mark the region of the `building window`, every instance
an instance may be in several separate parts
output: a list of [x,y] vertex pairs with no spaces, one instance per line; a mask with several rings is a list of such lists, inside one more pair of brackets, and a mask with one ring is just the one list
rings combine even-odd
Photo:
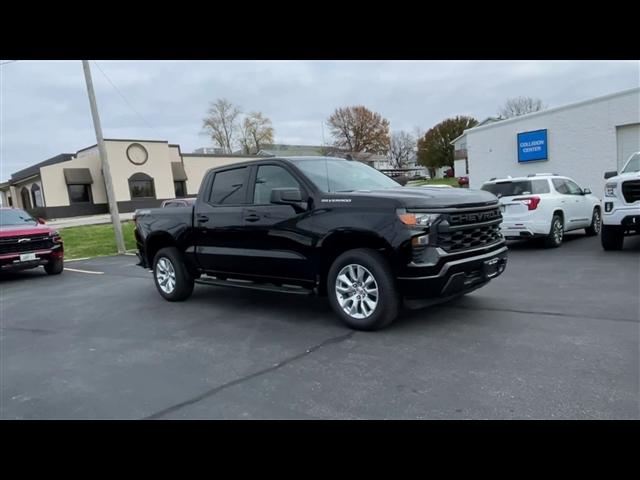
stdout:
[[40,188],[38,184],[33,184],[31,188],[31,192],[32,196],[33,204],[35,208],[43,207],[44,203],[42,199],[42,193]]
[[32,208],[30,198],[30,194],[29,190],[25,187],[22,187],[20,195],[21,195],[22,207],[27,210],[28,210]]
[[86,184],[71,184],[67,185],[68,189],[69,199],[71,204],[84,203],[88,203],[92,201],[91,190],[90,185]]
[[131,199],[140,198],[155,198],[155,193],[154,182],[153,178],[143,173],[136,173],[129,178],[129,184]]
[[186,195],[186,183],[183,181],[174,181],[175,196],[178,198],[185,197]]

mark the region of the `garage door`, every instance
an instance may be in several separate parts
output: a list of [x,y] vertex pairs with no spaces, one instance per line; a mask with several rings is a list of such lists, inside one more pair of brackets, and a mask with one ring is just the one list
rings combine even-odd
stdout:
[[617,127],[617,165],[619,171],[632,154],[640,150],[640,123],[634,124]]

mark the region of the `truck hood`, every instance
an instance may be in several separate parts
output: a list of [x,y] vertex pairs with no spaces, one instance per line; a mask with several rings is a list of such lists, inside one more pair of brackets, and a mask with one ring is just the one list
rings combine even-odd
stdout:
[[26,236],[43,234],[49,234],[55,230],[42,224],[41,224],[31,226],[27,225],[9,225],[0,227],[0,238],[4,238],[18,236]]
[[347,193],[346,196],[364,196],[378,198],[386,198],[398,201],[403,206],[408,209],[417,208],[440,208],[463,207],[481,206],[490,205],[498,205],[498,200],[494,195],[486,191],[461,188],[419,187],[399,187],[395,188],[372,190],[360,190]]
[[640,172],[628,172],[626,173],[622,173],[614,177],[612,177],[606,180],[608,182],[617,182],[627,180],[636,179],[640,178]]

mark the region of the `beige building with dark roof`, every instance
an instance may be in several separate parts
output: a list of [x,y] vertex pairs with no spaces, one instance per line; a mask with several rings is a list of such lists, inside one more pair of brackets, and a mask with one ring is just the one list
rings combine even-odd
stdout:
[[[149,140],[104,139],[117,202],[120,212],[131,212],[138,208],[159,206],[163,200],[196,195],[205,172],[212,168],[250,159],[258,156],[201,153],[183,154],[178,144],[170,144],[166,141]],[[25,209],[37,216],[48,218],[60,218],[108,213],[108,206],[98,147],[94,145],[78,151],[74,154],[61,154],[12,174],[10,181],[0,184],[0,200],[3,206],[12,206]]]

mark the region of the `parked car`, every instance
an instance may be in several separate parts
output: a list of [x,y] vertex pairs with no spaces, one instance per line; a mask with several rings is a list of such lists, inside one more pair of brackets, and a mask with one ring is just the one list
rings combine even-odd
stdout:
[[54,229],[46,226],[44,220],[34,218],[23,210],[15,208],[0,208],[0,271],[29,269],[43,266],[46,273],[53,275],[63,272],[63,259],[64,253],[63,242],[58,232]]
[[585,229],[587,235],[597,235],[601,227],[601,201],[587,188],[582,189],[569,178],[553,174],[536,174],[525,177],[494,179],[484,183],[481,189],[496,195],[499,199],[504,218],[501,228],[502,234],[508,239],[520,239],[543,238],[546,247],[557,247],[561,245],[565,232],[573,230]]
[[172,207],[184,207],[191,206],[195,204],[195,198],[190,197],[188,198],[180,198],[164,200],[161,205],[161,208]]
[[507,248],[499,230],[501,216],[497,199],[487,192],[462,189],[441,190],[404,187],[377,170],[359,162],[327,157],[287,157],[239,163],[210,170],[205,176],[194,207],[189,209],[140,209],[136,218],[135,234],[141,266],[152,269],[157,291],[168,301],[183,301],[191,295],[195,283],[250,288],[291,293],[328,295],[332,308],[347,325],[354,329],[373,330],[389,324],[396,318],[402,297],[425,299],[434,303],[459,296],[481,287],[504,271],[507,260]]
[[469,179],[468,176],[462,176],[458,178],[458,185],[461,187],[468,187],[469,183]]
[[615,171],[605,173],[605,177],[608,181],[605,186],[605,199],[601,240],[604,250],[622,250],[625,236],[640,234],[640,152],[635,152],[628,160],[619,174]]

